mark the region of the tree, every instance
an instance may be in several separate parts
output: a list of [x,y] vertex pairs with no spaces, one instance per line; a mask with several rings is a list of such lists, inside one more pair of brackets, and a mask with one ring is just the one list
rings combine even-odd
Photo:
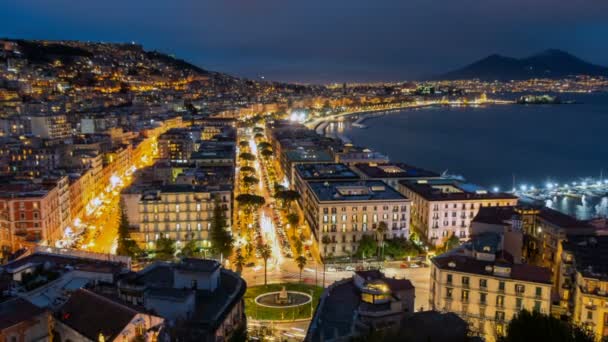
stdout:
[[460,245],[460,241],[458,237],[454,234],[453,233],[447,241],[446,241],[444,245],[445,251],[448,251]]
[[298,214],[296,213],[291,213],[287,215],[287,222],[295,229],[300,221],[300,218]]
[[243,267],[245,263],[245,257],[242,255],[241,248],[238,248],[236,251],[235,263],[236,271],[237,273],[241,274]]
[[274,185],[274,189],[275,195],[276,197],[276,193],[283,191],[284,191],[286,190],[285,186],[282,185],[278,183],[275,183]]
[[265,200],[264,197],[256,195],[250,194],[241,194],[236,197],[236,201],[241,205],[246,207],[250,209],[253,208],[261,206],[265,204]]
[[181,250],[181,255],[184,257],[194,257],[198,255],[199,249],[195,240],[191,239],[184,245],[184,246]]
[[132,239],[130,235],[128,218],[126,214],[123,201],[121,200],[119,205],[120,215],[120,221],[118,229],[118,244],[116,254],[120,255],[133,257],[140,253],[141,251],[136,242]]
[[213,214],[210,231],[210,238],[212,251],[217,255],[221,255],[225,258],[229,258],[232,253],[233,237],[227,229],[226,216],[225,212],[218,198],[215,199]]
[[281,201],[283,205],[283,207],[285,207],[292,202],[300,198],[300,194],[297,192],[293,190],[282,190],[284,191],[279,191],[275,193],[275,198]]
[[244,183],[246,187],[250,187],[254,185],[259,183],[259,179],[253,176],[244,176],[243,179],[243,183]]
[[252,154],[248,152],[243,152],[239,154],[239,159],[244,160],[249,162],[250,161],[255,161],[256,159],[255,155]]
[[257,146],[259,150],[262,150],[269,149],[273,146],[271,144],[265,141],[261,142],[257,145]]
[[554,341],[559,342],[591,342],[595,341],[595,337],[592,332],[579,326],[561,320],[550,315],[546,315],[536,311],[531,312],[526,310],[522,310],[510,321],[506,329],[506,334],[498,337],[497,341],[502,342]]
[[260,256],[264,261],[264,285],[267,285],[267,263],[272,254],[272,250],[268,244],[262,243],[260,242],[258,245],[258,252]]
[[293,241],[295,250],[297,255],[302,255],[303,245],[302,237],[295,237],[294,235]]
[[273,155],[273,151],[269,149],[265,149],[260,152],[263,157],[268,158]]
[[408,256],[415,256],[419,254],[421,250],[416,244],[405,238],[395,238],[384,241],[384,251],[385,255],[389,255],[394,258],[399,259],[404,258]]
[[264,138],[264,135],[261,133],[256,133],[254,136],[254,138],[259,140],[260,139]]
[[380,246],[379,252],[382,253],[380,256],[382,260],[384,257],[383,253],[384,253],[383,249],[384,245],[384,235],[388,229],[386,222],[382,221],[380,221],[376,229],[376,234],[378,235],[378,239],[380,243],[379,248]]
[[166,261],[174,259],[176,250],[175,245],[175,241],[167,237],[160,237],[156,242],[156,258],[160,260],[164,260]]
[[255,173],[256,171],[257,170],[253,167],[249,166],[242,166],[240,169],[241,172],[248,173]]
[[364,259],[376,253],[377,249],[377,244],[376,240],[370,235],[366,234],[365,235],[364,234],[359,242],[356,254],[359,257]]
[[300,271],[299,276],[300,283],[302,280],[302,272],[307,262],[307,258],[302,255],[299,255],[295,260]]

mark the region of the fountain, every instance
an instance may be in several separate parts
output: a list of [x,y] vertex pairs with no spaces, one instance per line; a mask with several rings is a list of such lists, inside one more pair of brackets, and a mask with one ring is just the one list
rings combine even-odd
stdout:
[[288,308],[300,306],[308,304],[312,301],[311,295],[302,292],[294,291],[287,291],[284,285],[280,291],[271,292],[265,293],[260,295],[255,298],[255,303],[261,306],[273,308]]

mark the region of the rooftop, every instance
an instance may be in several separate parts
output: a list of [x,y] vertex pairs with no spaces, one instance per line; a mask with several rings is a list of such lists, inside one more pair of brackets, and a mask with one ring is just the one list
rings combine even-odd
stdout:
[[296,149],[285,152],[287,159],[291,162],[333,162],[334,160],[330,153],[326,150],[308,149]]
[[[551,284],[551,273],[550,269],[526,264],[515,264],[502,260],[493,262],[489,261],[478,260],[473,257],[463,255],[453,251],[448,252],[432,259],[435,266],[443,270],[452,270],[456,272],[475,274],[484,276],[499,277],[536,283]],[[498,273],[494,271],[497,269],[506,269],[510,267],[510,273]]]
[[374,164],[364,163],[360,163],[353,166],[368,178],[377,179],[395,178],[400,179],[427,178],[437,178],[441,176],[437,173],[419,168],[402,163]]
[[568,251],[574,255],[577,270],[583,274],[586,277],[608,281],[608,236],[569,236],[567,241],[562,242],[563,251]]
[[65,324],[91,340],[98,340],[100,334],[104,334],[105,340],[111,341],[115,339],[118,335],[131,321],[138,312],[132,308],[124,305],[85,289],[81,289],[72,294],[68,300],[59,310],[57,318]]
[[420,195],[424,198],[431,201],[475,200],[496,199],[510,200],[517,199],[514,195],[506,193],[498,193],[490,192],[483,188],[474,184],[464,183],[456,180],[448,179],[433,179],[429,180],[416,180],[418,181],[404,180],[400,181],[401,185]]
[[295,167],[296,172],[303,180],[355,180],[359,179],[359,176],[347,166],[341,163],[314,163],[308,164],[300,164]]
[[334,201],[338,202],[343,201],[404,201],[408,200],[407,198],[382,181],[327,181],[323,182],[317,181],[315,182],[308,182],[309,187],[319,201],[323,202],[328,201]]
[[16,298],[0,303],[0,330],[6,329],[19,323],[33,318],[45,312],[45,310],[34,305],[22,298]]

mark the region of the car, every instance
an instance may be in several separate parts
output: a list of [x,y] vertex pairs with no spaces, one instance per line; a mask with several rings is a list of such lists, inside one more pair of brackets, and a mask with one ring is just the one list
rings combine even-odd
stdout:
[[327,267],[326,271],[331,272],[337,272],[337,269],[335,267],[331,266],[329,267]]
[[353,266],[349,265],[345,267],[345,270],[348,271],[355,271],[355,268]]
[[409,268],[409,267],[408,263],[404,263],[406,262],[400,264],[400,268],[404,269],[405,268]]

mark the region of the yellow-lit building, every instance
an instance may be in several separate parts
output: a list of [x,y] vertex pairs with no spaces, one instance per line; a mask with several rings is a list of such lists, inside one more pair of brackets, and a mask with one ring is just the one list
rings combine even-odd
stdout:
[[593,332],[598,340],[608,336],[608,265],[605,258],[608,253],[608,236],[571,237],[562,243],[563,249],[561,254],[558,283],[561,308],[570,315],[573,322],[587,328]]
[[477,214],[481,207],[494,206],[513,206],[517,204],[518,198],[510,194],[491,192],[474,185],[448,179],[431,179],[427,180],[399,181],[398,190],[412,201],[412,228],[417,231],[430,243],[436,246],[440,246],[453,235],[461,239],[468,239],[471,221]]
[[138,194],[122,195],[127,210],[136,210],[139,217],[137,232],[132,235],[133,239],[146,248],[154,248],[156,240],[162,237],[173,239],[176,243],[177,248],[183,247],[189,240],[196,240],[198,247],[210,247],[210,232],[216,198],[225,213],[227,229],[231,226],[232,209],[231,198],[231,186],[198,186],[177,184],[161,186],[155,189],[151,189]]
[[470,249],[465,247],[439,256],[432,260],[429,299],[429,309],[445,312],[454,312],[469,323],[469,329],[490,341],[495,341],[497,337],[505,333],[509,321],[522,309],[549,314],[551,307],[551,273],[549,269],[525,264],[514,263],[503,258],[508,253],[502,253],[493,246],[482,241]]

